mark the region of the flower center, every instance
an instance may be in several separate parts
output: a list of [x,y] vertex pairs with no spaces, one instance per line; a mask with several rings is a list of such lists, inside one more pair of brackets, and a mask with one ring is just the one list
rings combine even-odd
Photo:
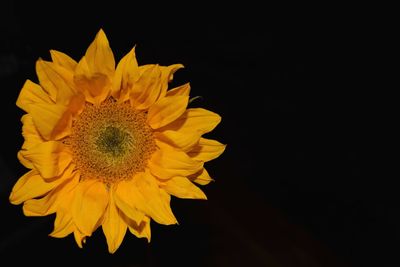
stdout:
[[114,158],[122,157],[126,154],[129,147],[133,142],[132,137],[129,133],[122,130],[117,127],[111,126],[107,126],[99,135],[95,143],[99,151],[104,152],[105,156],[109,155]]
[[71,149],[74,161],[81,174],[82,179],[98,179],[107,184],[115,183],[121,180],[131,179],[135,173],[144,171],[148,160],[156,148],[152,130],[146,122],[147,113],[133,109],[128,103],[117,103],[111,97],[98,106],[87,103],[83,111],[73,123],[71,135],[64,141]]

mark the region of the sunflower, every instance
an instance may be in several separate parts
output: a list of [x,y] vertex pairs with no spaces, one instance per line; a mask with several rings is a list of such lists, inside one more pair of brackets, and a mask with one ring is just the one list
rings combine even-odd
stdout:
[[201,108],[188,108],[190,85],[187,83],[169,90],[168,83],[172,80],[174,72],[183,67],[179,64],[164,66],[153,64],[138,66],[134,48],[122,58],[116,67],[114,57],[105,33],[100,30],[82,58],[78,63],[62,52],[51,50],[51,61],[37,60],[36,67],[39,84],[27,80],[20,92],[16,105],[27,113],[21,117],[24,142],[17,156],[21,163],[30,170],[20,178],[14,186],[10,195],[10,202],[17,205],[23,203],[23,211],[26,216],[44,216],[55,213],[54,229],[49,236],[60,238],[73,234],[79,248],[97,228],[101,226],[107,241],[109,253],[114,253],[120,245],[127,231],[140,238],[151,238],[150,223],[151,219],[160,224],[169,225],[178,223],[170,207],[171,195],[179,198],[206,199],[205,194],[195,184],[205,185],[212,181],[203,164],[218,157],[226,146],[215,140],[201,137],[215,128],[222,118],[215,113]]

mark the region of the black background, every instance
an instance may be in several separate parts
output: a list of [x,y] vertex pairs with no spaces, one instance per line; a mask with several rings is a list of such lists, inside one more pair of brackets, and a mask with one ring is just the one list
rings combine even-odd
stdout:
[[[339,24],[344,19],[322,13],[317,16],[296,12],[279,15],[262,7],[237,5],[220,8],[189,3],[180,6],[130,3],[126,1],[88,4],[68,2],[39,3],[7,0],[0,3],[0,61],[2,132],[1,136],[0,173],[0,261],[37,266],[73,265],[129,266],[398,266],[399,219],[395,189],[383,178],[368,179],[374,170],[368,161],[373,147],[369,133],[374,130],[368,123],[374,119],[374,104],[366,100],[360,74],[362,49],[356,40],[360,22]],[[22,143],[20,118],[23,112],[14,105],[20,89],[27,78],[37,82],[34,66],[38,57],[49,59],[49,49],[57,49],[79,60],[100,28],[104,28],[117,61],[135,45],[139,64],[158,63],[162,65],[181,63],[187,67],[175,74],[173,86],[191,81],[193,96],[203,96],[191,106],[201,106],[219,113],[223,118],[221,124],[208,136],[228,144],[225,154],[206,165],[216,182],[203,188],[210,200],[200,201],[173,199],[172,206],[180,226],[163,226],[152,223],[152,240],[150,244],[129,234],[114,255],[108,255],[105,239],[100,229],[93,234],[83,249],[76,247],[72,236],[62,239],[47,237],[52,229],[54,217],[28,218],[23,216],[21,206],[9,205],[8,196],[13,185],[25,171],[15,156]]]

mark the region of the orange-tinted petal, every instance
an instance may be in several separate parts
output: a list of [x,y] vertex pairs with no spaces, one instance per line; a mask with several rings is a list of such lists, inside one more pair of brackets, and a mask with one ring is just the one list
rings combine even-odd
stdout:
[[190,180],[185,177],[181,177],[177,176],[170,179],[161,185],[164,190],[170,194],[180,198],[197,199],[207,199],[206,195],[202,192],[202,190],[193,184]]
[[33,147],[28,150],[20,152],[23,156],[23,157],[32,162],[36,170],[38,170],[41,176],[45,179],[53,178],[62,174],[66,168],[71,162],[72,158],[71,154],[67,151],[65,147],[62,143],[55,141],[47,141],[39,144]]
[[104,220],[102,226],[103,231],[107,241],[109,253],[114,253],[118,249],[122,242],[125,235],[127,229],[127,225],[123,220],[120,214],[121,213],[115,204],[113,195],[115,194],[111,190],[111,195],[109,204],[107,208],[104,216]]
[[188,102],[188,96],[172,96],[170,97],[165,97],[160,99],[153,105],[149,108],[147,120],[149,124],[153,129],[157,129],[162,127],[174,121],[178,118],[185,112]]
[[27,80],[22,88],[17,100],[16,103],[17,106],[27,112],[30,112],[30,108],[32,104],[42,103],[46,103],[49,104],[53,102],[50,98],[50,97],[42,88],[42,87],[36,84],[29,80]]
[[187,154],[193,159],[198,160],[205,162],[212,160],[218,157],[224,152],[226,145],[223,144],[215,140],[208,139],[204,138],[200,138],[198,144],[193,147],[192,148]]
[[72,205],[72,213],[73,219],[76,225],[81,232],[86,235],[89,236],[95,231],[104,213],[109,202],[109,194],[106,189],[104,184],[96,180],[85,180],[80,182],[76,190],[74,199]]
[[157,142],[157,145],[161,148],[154,153],[149,161],[148,165],[152,174],[162,179],[169,179],[175,176],[184,176],[184,177],[197,172],[203,167],[203,163],[192,159],[184,152],[170,146],[161,142]]

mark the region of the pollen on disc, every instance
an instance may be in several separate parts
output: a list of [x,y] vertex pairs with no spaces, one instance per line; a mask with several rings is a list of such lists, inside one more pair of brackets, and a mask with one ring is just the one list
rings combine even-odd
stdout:
[[74,161],[83,179],[98,179],[108,184],[123,180],[132,178],[135,173],[144,171],[148,160],[155,150],[155,142],[153,137],[153,133],[146,121],[147,114],[145,112],[133,109],[128,103],[119,103],[110,98],[98,106],[87,103],[84,109],[77,119],[73,122],[71,135],[64,141],[71,149]]

